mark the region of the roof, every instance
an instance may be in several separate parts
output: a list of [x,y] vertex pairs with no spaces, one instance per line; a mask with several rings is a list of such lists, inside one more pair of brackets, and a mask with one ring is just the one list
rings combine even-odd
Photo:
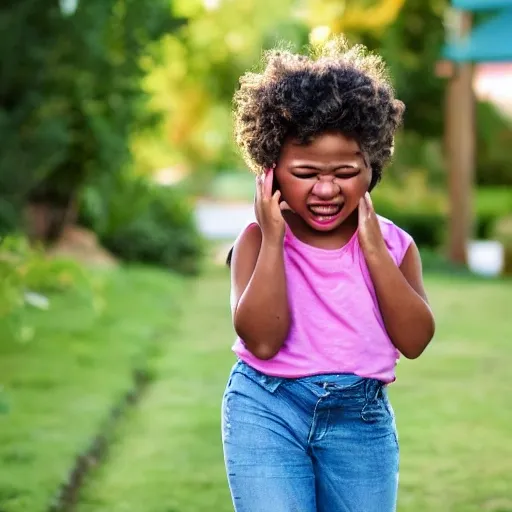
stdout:
[[486,10],[498,9],[512,7],[512,0],[452,0],[452,6],[458,9],[471,11]]
[[[476,26],[472,32],[458,42],[451,43],[446,45],[443,50],[443,57],[449,60],[459,62],[501,62],[512,61],[512,0],[507,0],[511,7],[502,11],[491,19]],[[483,3],[476,0],[454,0],[453,4],[472,3]],[[497,3],[499,0],[483,0],[487,3]]]

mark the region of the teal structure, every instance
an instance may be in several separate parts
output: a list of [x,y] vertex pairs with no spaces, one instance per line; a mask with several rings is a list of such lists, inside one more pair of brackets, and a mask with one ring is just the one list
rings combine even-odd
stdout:
[[492,16],[485,21],[476,25],[470,33],[459,40],[451,42],[443,48],[443,58],[459,63],[470,62],[503,62],[512,61],[512,0],[452,0],[452,6],[459,10],[476,12],[481,11],[491,11]]

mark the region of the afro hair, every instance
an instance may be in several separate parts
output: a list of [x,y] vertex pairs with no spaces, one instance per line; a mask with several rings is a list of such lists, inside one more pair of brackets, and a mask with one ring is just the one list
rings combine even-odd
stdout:
[[372,170],[371,189],[380,180],[384,166],[392,157],[395,133],[402,121],[405,105],[396,98],[382,58],[371,53],[362,45],[349,46],[344,38],[334,38],[321,45],[310,47],[309,56],[292,53],[287,50],[273,49],[264,55],[264,70],[260,73],[248,72],[240,78],[240,87],[234,95],[234,120],[236,141],[247,164],[253,172],[259,174],[278,161],[281,149],[286,139],[291,138],[303,144],[328,131],[338,131],[356,140],[365,155]]

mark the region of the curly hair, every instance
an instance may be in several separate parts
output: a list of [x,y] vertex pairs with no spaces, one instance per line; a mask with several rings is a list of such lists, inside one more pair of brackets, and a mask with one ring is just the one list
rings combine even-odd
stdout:
[[355,139],[366,156],[372,171],[371,189],[380,180],[384,166],[392,156],[395,132],[402,122],[404,104],[396,99],[382,57],[370,53],[363,45],[349,46],[346,40],[342,37],[331,39],[322,45],[311,47],[309,56],[295,54],[287,50],[274,49],[266,53],[263,62],[265,66],[262,73],[247,72],[240,79],[240,87],[234,95],[234,120],[236,141],[249,168],[258,175],[278,161],[281,148],[286,139],[290,137],[304,144],[320,134],[329,131],[337,131]]

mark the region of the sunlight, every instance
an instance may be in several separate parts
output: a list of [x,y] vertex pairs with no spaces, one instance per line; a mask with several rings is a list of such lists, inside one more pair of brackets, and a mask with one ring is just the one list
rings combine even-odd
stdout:
[[320,44],[326,41],[329,37],[331,33],[330,27],[326,25],[320,25],[322,26],[316,26],[310,31],[309,38],[312,45]]

